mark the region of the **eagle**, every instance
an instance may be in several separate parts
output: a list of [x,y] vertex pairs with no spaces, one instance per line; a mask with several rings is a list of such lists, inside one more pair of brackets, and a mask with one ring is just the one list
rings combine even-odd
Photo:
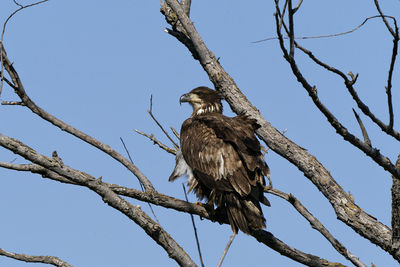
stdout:
[[189,192],[193,190],[199,200],[205,199],[208,207],[216,207],[215,211],[227,218],[233,232],[237,234],[239,230],[247,234],[265,228],[265,220],[260,203],[270,206],[268,199],[264,196],[265,176],[269,179],[270,170],[264,159],[260,143],[255,135],[255,130],[260,127],[255,120],[245,115],[239,115],[235,117],[228,117],[223,115],[222,98],[218,92],[206,87],[198,87],[180,97],[180,103],[187,102],[192,106],[193,112],[190,117],[183,122],[180,133],[180,147],[176,155],[176,165],[168,181],[173,181],[179,177],[186,175],[188,179]]

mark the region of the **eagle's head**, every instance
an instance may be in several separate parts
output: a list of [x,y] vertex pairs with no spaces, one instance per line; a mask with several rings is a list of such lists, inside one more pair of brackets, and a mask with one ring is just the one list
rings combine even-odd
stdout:
[[192,116],[215,112],[218,113],[222,113],[222,109],[223,110],[221,101],[222,97],[218,92],[207,87],[197,87],[188,93],[181,96],[180,99],[180,103],[184,102],[188,102],[193,107],[193,111]]

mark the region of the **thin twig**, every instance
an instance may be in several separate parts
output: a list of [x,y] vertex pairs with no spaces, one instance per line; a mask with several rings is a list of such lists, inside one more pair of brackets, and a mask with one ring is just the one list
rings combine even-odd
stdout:
[[[22,10],[30,7],[35,6],[48,1],[49,0],[44,0],[34,3],[24,6],[18,3],[14,0],[14,3],[19,6],[19,8],[10,14],[3,24],[3,26],[0,39],[0,49],[2,49],[4,37],[5,32],[8,21],[17,13]],[[0,95],[1,95],[3,87],[4,69],[4,60],[3,55],[0,51],[0,62],[1,66],[0,83]]]
[[152,112],[152,96],[151,94],[150,101],[150,107],[148,111],[148,112],[151,117],[156,123],[159,127],[164,133],[167,137],[173,144],[176,150],[179,148],[178,144],[173,140],[163,127],[154,116]]
[[170,148],[157,139],[153,134],[149,135],[140,131],[136,129],[135,128],[135,132],[146,137],[152,141],[153,141],[154,144],[156,144],[162,149],[171,154],[176,155],[176,150],[171,148]]
[[22,8],[24,6],[20,4],[15,0],[12,1],[17,5]]
[[399,38],[399,31],[396,20],[395,18],[392,18],[394,22],[395,30],[391,27],[386,19],[387,16],[384,15],[379,5],[379,4],[378,0],[374,0],[375,5],[386,27],[393,37],[393,45],[391,61],[389,69],[388,76],[387,86],[385,87],[387,95],[388,106],[389,116],[389,123],[388,127],[393,130],[394,118],[393,108],[392,101],[392,96],[391,92],[392,84],[392,78],[396,57],[397,59],[397,54]]
[[[295,37],[296,40],[303,39],[303,40],[310,39],[314,39],[327,38],[336,37],[352,33],[359,29],[368,21],[375,18],[379,18],[382,16],[378,15],[376,15],[367,18],[360,24],[354,28],[348,31],[332,34],[325,35],[311,36],[305,36]],[[277,37],[271,37],[269,38],[262,39],[260,40],[254,41],[251,43],[258,43],[266,41],[275,40],[280,39]],[[280,27],[281,29],[281,24],[283,19],[280,17],[279,29]],[[395,20],[395,18],[391,16],[384,16],[386,17]],[[288,39],[290,37],[283,37],[284,39]]]
[[295,39],[294,28],[294,22],[292,4],[292,0],[288,0],[288,8],[289,26],[289,38],[290,42],[289,57],[293,59],[294,57],[294,49],[295,51],[294,43]]
[[179,139],[180,139],[180,135],[177,130],[173,127],[171,126],[170,128],[175,136]]
[[364,139],[364,143],[371,147],[372,147],[372,145],[369,137],[365,127],[361,119],[353,107],[353,112],[359,125]]
[[233,232],[231,236],[230,237],[230,238],[222,255],[217,265],[217,267],[220,267],[221,266],[226,255],[233,241],[237,234],[236,232]]
[[393,41],[393,45],[392,54],[388,75],[386,90],[388,100],[389,118],[389,123],[388,127],[393,130],[394,118],[393,108],[392,101],[392,96],[391,92],[392,84],[392,80],[395,63],[397,56],[398,51],[399,35],[399,29],[397,25],[396,20],[394,20],[395,30],[395,35]]
[[[283,21],[286,10],[288,4],[288,0],[286,0],[283,7],[281,19],[279,25],[280,30],[282,26],[283,25]],[[277,1],[275,1],[277,5],[279,1],[276,0]]]
[[19,254],[10,252],[8,252],[0,248],[0,256],[4,256],[18,260],[31,263],[40,263],[49,264],[60,267],[72,267],[72,265],[71,265],[57,257],[53,256],[36,256],[23,254]]
[[303,1],[304,0],[300,0],[297,5],[293,10],[293,14],[295,14],[297,12],[301,5]]
[[[129,159],[130,159],[130,160],[133,165],[133,161],[130,154],[129,150],[128,150],[122,137],[120,137],[120,139],[127,154]],[[160,224],[160,223],[150,203],[147,202],[148,205],[157,223]],[[140,180],[139,181],[139,182],[142,192],[145,192],[144,187]]]
[[25,106],[25,104],[23,102],[19,101],[3,101],[2,100],[1,105],[14,105]]
[[[390,26],[388,22],[385,17],[388,17],[386,16],[385,16],[380,8],[378,0],[374,0],[375,5],[380,15],[380,16],[382,19],[387,28],[394,38],[396,38],[396,35],[392,28]],[[398,37],[398,34],[397,35]]]
[[[204,267],[204,264],[201,251],[200,244],[197,232],[197,229],[195,223],[193,214],[190,214],[191,219],[193,228],[196,241],[196,243],[199,255],[201,266]],[[189,202],[188,200],[187,193],[185,187],[185,186],[182,182],[182,185],[186,201]]]

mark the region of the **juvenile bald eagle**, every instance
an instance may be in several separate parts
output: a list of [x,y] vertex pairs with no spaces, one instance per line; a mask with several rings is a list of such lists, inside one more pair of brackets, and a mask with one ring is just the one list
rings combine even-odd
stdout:
[[265,219],[261,209],[260,202],[270,207],[269,201],[262,195],[265,184],[264,176],[269,176],[269,169],[263,158],[261,151],[261,146],[254,133],[256,129],[260,127],[255,120],[242,115],[231,118],[223,115],[221,97],[217,92],[206,87],[199,87],[181,96],[180,102],[188,102],[193,108],[193,113],[182,125],[180,135],[180,147],[176,157],[176,166],[168,181],[173,181],[184,174],[188,176],[189,191],[193,190],[200,200],[205,198],[210,206],[216,205],[218,211],[227,217],[234,233],[238,233],[238,229],[248,234],[252,231],[261,229],[265,227]]

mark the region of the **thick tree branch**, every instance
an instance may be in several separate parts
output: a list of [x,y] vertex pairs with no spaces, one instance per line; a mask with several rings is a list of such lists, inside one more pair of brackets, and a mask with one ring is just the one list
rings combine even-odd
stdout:
[[19,254],[10,252],[8,252],[0,248],[0,255],[4,256],[18,260],[30,263],[40,263],[49,264],[60,267],[71,267],[73,266],[55,256],[35,256],[23,254]]
[[87,187],[102,197],[103,201],[128,217],[141,227],[143,230],[167,252],[169,256],[182,266],[196,266],[189,256],[179,245],[160,225],[155,222],[138,206],[134,206],[119,196],[106,185],[100,179],[96,179],[88,174],[74,169],[64,164],[61,164],[60,161],[55,158],[49,158],[37,153],[36,151],[19,141],[0,134],[0,146],[5,148],[40,166],[66,178],[75,183]]
[[[391,222],[392,228],[392,245],[395,252],[398,256],[400,253],[400,180],[395,178],[396,177],[392,177],[392,181],[393,181],[391,190],[392,196],[392,218]],[[399,155],[396,164],[397,167],[400,168],[400,153]]]
[[319,267],[325,266],[336,267],[343,267],[344,265],[337,263],[333,262],[329,262],[314,255],[304,253],[296,249],[289,246],[280,240],[274,237],[272,233],[265,231],[258,231],[252,234],[258,241],[277,251],[281,254],[296,261],[308,266]]
[[334,208],[338,218],[350,226],[358,233],[387,251],[391,251],[391,230],[386,226],[378,221],[372,216],[361,210],[332,177],[329,172],[317,159],[302,148],[284,136],[268,122],[266,121],[257,109],[248,100],[241,92],[232,78],[227,74],[211,51],[208,50],[201,38],[188,18],[180,7],[176,0],[166,0],[167,4],[172,8],[185,29],[199,56],[199,61],[217,90],[221,92],[233,111],[238,114],[244,113],[257,120],[258,124],[261,126],[257,131],[258,136],[275,152],[285,158],[300,169],[326,197]]
[[25,90],[21,80],[17,72],[9,59],[6,54],[4,47],[0,47],[2,48],[1,53],[3,57],[4,61],[4,65],[6,70],[10,76],[12,81],[14,85],[14,90],[26,107],[28,107],[31,111],[39,116],[43,119],[51,123],[62,130],[67,132],[95,147],[107,154],[122,164],[136,176],[140,181],[143,185],[145,189],[150,191],[154,190],[153,186],[144,174],[131,162],[109,146],[88,135],[77,129],[69,125],[42,109],[38,106],[30,99]]

